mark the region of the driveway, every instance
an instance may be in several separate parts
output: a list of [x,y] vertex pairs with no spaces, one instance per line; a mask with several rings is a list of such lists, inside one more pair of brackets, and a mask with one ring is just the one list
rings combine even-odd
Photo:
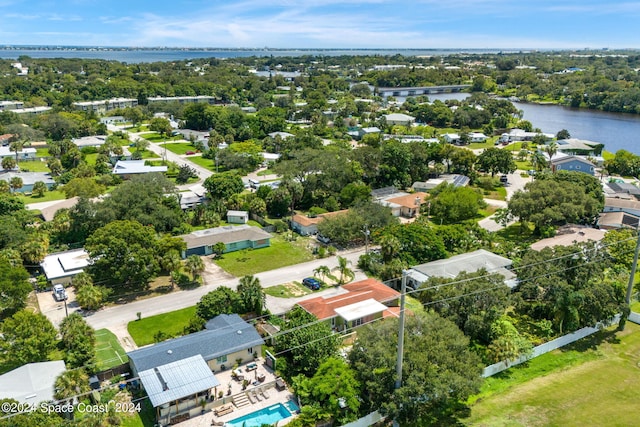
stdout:
[[[196,304],[204,295],[220,286],[226,286],[233,289],[237,288],[239,279],[225,272],[214,264],[209,257],[204,257],[205,265],[205,271],[203,275],[205,285],[194,289],[177,291],[169,294],[125,304],[108,307],[87,315],[85,319],[96,330],[106,328],[113,332],[119,339],[126,351],[136,348],[127,332],[126,326],[129,322],[137,319],[137,313],[140,312],[143,318],[192,306]],[[324,264],[331,269],[337,266],[337,257],[334,256],[256,274],[264,288],[273,286],[294,280],[301,280],[305,277],[313,275],[313,270]],[[267,308],[274,313],[281,313],[290,309],[297,301],[322,295],[335,296],[341,291],[336,288],[332,288],[298,298],[286,299],[271,297],[267,297]],[[360,280],[366,278],[365,274],[358,270],[356,266],[358,257],[365,252],[361,249],[339,253],[351,263],[350,268],[356,273],[355,280]],[[56,318],[58,323],[65,314],[56,309],[45,314],[51,319]]]
[[[525,185],[532,180],[532,176],[523,177],[519,174],[523,171],[517,171],[508,175],[508,184],[506,187],[507,196],[506,197],[507,201],[493,200],[494,199],[483,199],[489,204],[501,208],[505,208],[508,206],[508,202],[513,194],[520,190],[524,190]],[[491,232],[495,232],[500,230],[505,227],[494,220],[495,214],[478,221],[479,226]],[[512,224],[516,220],[512,220],[508,225]]]

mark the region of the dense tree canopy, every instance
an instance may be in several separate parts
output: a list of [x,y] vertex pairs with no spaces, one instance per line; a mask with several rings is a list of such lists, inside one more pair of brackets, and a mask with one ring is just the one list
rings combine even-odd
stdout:
[[406,319],[403,371],[403,380],[400,389],[394,389],[395,375],[396,348],[398,333],[398,321],[392,320],[374,323],[359,329],[357,339],[349,356],[356,378],[362,384],[361,396],[365,410],[379,410],[389,418],[404,426],[423,425],[441,425],[452,423],[452,419],[462,407],[461,403],[471,395],[478,392],[481,384],[481,361],[469,348],[469,341],[453,323],[435,314],[414,314]]
[[49,320],[42,314],[23,310],[19,311],[9,318],[5,319],[0,328],[2,335],[0,342],[0,347],[4,354],[5,359],[19,366],[28,363],[47,361],[50,353],[55,349],[57,332]]

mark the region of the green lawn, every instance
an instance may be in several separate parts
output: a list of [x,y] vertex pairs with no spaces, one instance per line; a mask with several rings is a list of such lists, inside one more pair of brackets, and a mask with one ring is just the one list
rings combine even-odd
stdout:
[[640,351],[640,326],[628,323],[626,330],[620,333],[607,330],[568,346],[532,360],[525,366],[511,369],[485,381],[480,394],[471,399],[472,404],[470,418],[461,421],[468,425],[477,426],[540,426],[555,425],[559,426],[576,425],[637,425],[637,413],[630,408],[637,408],[638,358]]
[[313,256],[307,246],[307,239],[299,239],[294,242],[287,242],[281,236],[275,235],[272,239],[270,247],[253,250],[244,250],[225,254],[214,262],[226,271],[238,277],[255,274],[263,271],[267,271],[312,260]]
[[154,343],[154,335],[160,331],[164,332],[168,336],[175,336],[182,335],[184,329],[195,314],[196,307],[194,306],[158,315],[145,318],[142,311],[142,319],[129,322],[127,326],[130,335],[138,346],[142,346]]
[[96,346],[97,366],[99,370],[104,370],[126,363],[128,359],[124,350],[113,333],[106,329],[100,329],[95,332],[96,340]]
[[35,160],[33,161],[21,161],[17,163],[21,171],[26,172],[50,172],[49,168],[47,167],[47,163],[42,161]]
[[167,150],[179,155],[184,155],[188,151],[190,151],[195,152],[196,150],[192,144],[190,143],[179,142],[177,143],[173,143],[161,144],[161,147],[166,147]]
[[65,199],[65,194],[61,191],[56,190],[52,191],[46,191],[42,197],[26,196],[18,193],[19,198],[26,204],[44,202],[48,201],[61,200]]
[[216,169],[214,160],[210,159],[207,159],[200,156],[193,156],[191,157],[187,157],[186,160],[215,172]]
[[39,158],[45,157],[49,157],[50,155],[48,148],[44,147],[37,147],[36,150],[36,157]]
[[127,416],[123,417],[120,427],[153,427],[158,425],[156,422],[156,416],[155,411],[147,397],[141,401],[141,411],[132,413],[129,417],[128,413]]
[[97,159],[99,155],[98,153],[93,153],[91,154],[86,154],[84,157],[85,162],[89,165],[95,166]]
[[150,133],[146,133],[140,136],[143,138],[149,141],[156,143],[166,141],[175,141],[182,140],[184,139],[182,135],[179,135],[167,138],[165,135],[161,135],[156,132],[152,132]]

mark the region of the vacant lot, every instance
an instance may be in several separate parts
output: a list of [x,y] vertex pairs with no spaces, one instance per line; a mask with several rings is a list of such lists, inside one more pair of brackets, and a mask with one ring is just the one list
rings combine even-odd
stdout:
[[299,239],[293,242],[285,241],[280,235],[275,235],[272,239],[270,247],[253,250],[244,250],[225,254],[220,258],[215,260],[216,264],[223,268],[227,272],[237,277],[241,277],[300,263],[312,260],[313,256],[307,246],[307,239]]
[[462,421],[466,424],[477,426],[530,426],[637,425],[637,402],[640,391],[640,326],[628,323],[625,332],[605,331],[592,338],[587,338],[563,350],[559,350],[532,360],[528,366],[509,370],[503,375],[487,380],[477,401],[472,405],[470,418]]
[[166,147],[167,150],[179,155],[184,155],[188,151],[195,152],[196,150],[194,146],[190,143],[178,142],[169,143],[161,144],[161,147]]
[[168,337],[183,335],[184,329],[195,315],[196,307],[194,306],[178,310],[129,322],[126,328],[138,347],[154,343],[154,335],[161,331]]

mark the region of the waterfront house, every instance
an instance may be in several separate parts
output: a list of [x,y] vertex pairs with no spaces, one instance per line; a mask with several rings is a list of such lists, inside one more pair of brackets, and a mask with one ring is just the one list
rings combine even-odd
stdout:
[[406,114],[398,113],[389,114],[382,116],[386,119],[386,124],[391,126],[396,125],[405,126],[410,127],[415,121],[415,117]]
[[557,157],[551,158],[551,168],[553,172],[560,171],[560,170],[578,172],[586,173],[591,175],[595,175],[595,165],[588,160],[577,156],[573,156]]

